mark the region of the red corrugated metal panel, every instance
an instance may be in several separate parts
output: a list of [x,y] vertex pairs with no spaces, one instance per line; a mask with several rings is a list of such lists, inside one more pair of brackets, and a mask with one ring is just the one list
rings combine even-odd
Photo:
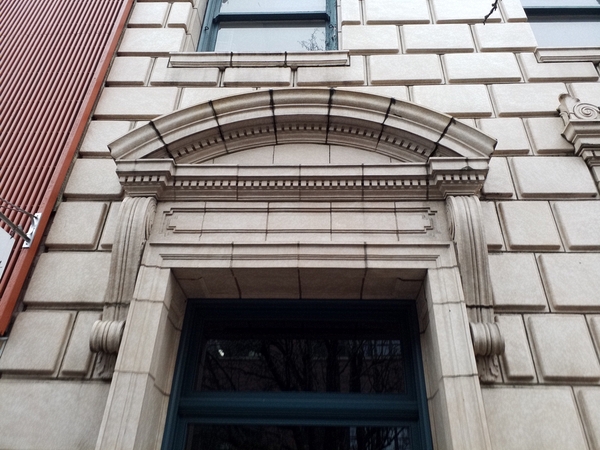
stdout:
[[[0,334],[5,334],[11,315],[38,247],[43,231],[73,158],[134,0],[47,0],[43,2],[30,0],[1,0],[0,27],[2,31],[0,42],[0,196],[30,213],[42,212],[40,227],[30,249],[22,249],[22,240],[18,239],[0,283]],[[28,216],[0,206],[2,212],[11,220],[27,230],[29,226]]]

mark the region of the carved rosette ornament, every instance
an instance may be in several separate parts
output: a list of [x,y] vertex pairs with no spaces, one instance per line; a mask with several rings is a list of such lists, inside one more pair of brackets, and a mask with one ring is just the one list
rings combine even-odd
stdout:
[[491,287],[487,246],[482,218],[481,206],[476,196],[448,196],[447,201],[447,206],[450,230],[453,239],[455,243],[462,284],[470,322],[470,331],[477,362],[480,380],[487,383],[496,381],[500,376],[498,356],[504,352],[504,342],[498,326],[494,321],[493,301]]
[[102,318],[93,324],[90,340],[90,349],[98,354],[95,370],[95,375],[100,378],[111,379],[124,329],[130,301],[131,302],[144,248],[150,233],[156,209],[156,199],[149,197],[126,197],[121,206],[112,251],[108,285],[104,300],[104,306]]

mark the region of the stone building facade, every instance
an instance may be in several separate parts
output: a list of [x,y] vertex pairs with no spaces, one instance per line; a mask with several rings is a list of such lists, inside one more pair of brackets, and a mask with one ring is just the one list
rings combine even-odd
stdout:
[[600,449],[600,114],[599,49],[540,49],[519,0],[503,0],[484,26],[489,3],[475,0],[340,0],[336,6],[338,50],[281,53],[197,52],[206,7],[204,1],[136,1],[37,261],[22,297],[22,305],[0,355],[0,449],[138,449],[161,448],[187,299],[411,300],[416,305],[432,444],[434,449]]

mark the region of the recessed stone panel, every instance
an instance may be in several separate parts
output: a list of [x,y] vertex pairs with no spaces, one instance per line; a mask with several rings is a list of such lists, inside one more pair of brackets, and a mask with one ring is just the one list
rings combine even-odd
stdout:
[[536,201],[538,202],[503,202],[499,203],[499,213],[503,227],[507,244],[510,249],[517,250],[544,251],[557,250],[561,249],[561,241],[555,225],[549,204],[546,202]]
[[499,315],[496,319],[505,342],[505,348],[504,352],[501,356],[502,367],[507,381],[531,381],[535,380],[536,375],[525,329],[521,315]]
[[561,450],[570,449],[584,450],[588,448],[573,395],[571,389],[567,387],[521,387],[517,388],[483,388],[482,393],[493,450]]
[[495,308],[499,311],[532,311],[547,310],[547,303],[534,255],[529,253],[501,253],[489,255],[490,272]]
[[103,252],[51,252],[42,254],[34,270],[33,275],[24,296],[24,303],[32,305],[95,305],[99,306],[103,305],[104,296],[107,284],[111,253]]
[[527,321],[539,374],[544,381],[573,382],[600,382],[600,364],[592,342],[588,327],[584,316],[574,315],[543,314],[528,316]]
[[49,248],[80,249],[93,249],[96,247],[106,214],[107,206],[106,202],[63,202],[59,207],[47,237],[46,244]]
[[600,250],[600,201],[579,201],[577,202],[556,202],[552,205],[559,229],[568,250]]
[[38,311],[27,311],[19,314],[16,319],[0,361],[0,372],[7,374],[39,374],[48,375],[54,373],[58,367],[59,359],[62,354],[74,314],[70,312]]
[[519,196],[523,198],[542,198],[546,199],[575,198],[585,198],[596,197],[598,192],[593,179],[585,162],[579,157],[516,157],[509,160]]
[[599,296],[600,290],[600,254],[580,253],[571,253],[569,254],[548,254],[539,256],[540,269],[542,277],[549,298],[551,309],[558,311],[573,312],[600,311],[600,300]]

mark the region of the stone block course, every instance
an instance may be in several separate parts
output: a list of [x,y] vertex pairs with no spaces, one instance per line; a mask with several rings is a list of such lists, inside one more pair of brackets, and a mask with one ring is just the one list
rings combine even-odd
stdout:
[[493,450],[542,450],[587,449],[587,444],[571,389],[567,387],[519,387],[515,388],[483,388],[482,392]]
[[366,24],[397,24],[422,23],[430,23],[430,18],[428,5],[426,0],[404,0],[401,7],[393,0],[369,0],[364,2],[365,8]]
[[416,83],[438,84],[442,82],[443,76],[438,55],[374,55],[369,57],[370,67],[370,75],[371,83],[375,85],[402,84],[418,84]]
[[77,249],[95,249],[104,223],[108,205],[104,202],[62,202],[54,219],[46,240],[46,246],[50,248]]
[[107,283],[110,261],[110,253],[104,252],[51,252],[41,254],[23,300],[26,305],[53,306],[66,306],[73,307],[77,305],[102,306]]
[[110,153],[108,148],[108,144],[127,133],[130,129],[131,122],[125,121],[101,121],[93,120],[89,124],[79,151],[81,156],[110,157]]
[[547,302],[534,254],[528,253],[500,253],[489,255],[490,272],[495,309],[499,311],[541,311],[548,310]]
[[116,165],[113,159],[78,159],[75,164],[71,173],[64,191],[65,198],[80,199],[93,199],[102,200],[117,199],[121,197],[122,191],[116,172]]
[[544,251],[561,250],[561,241],[554,222],[550,207],[548,203],[539,201],[533,202],[503,202],[499,203],[499,213],[503,227],[507,245],[509,249],[514,250]]
[[147,3],[137,3],[134,7],[128,22],[128,27],[132,28],[137,27],[141,27],[148,28],[152,27],[161,28],[165,21],[170,4],[167,2],[151,2]]
[[94,116],[99,119],[149,120],[161,115],[169,113],[174,110],[179,91],[177,87],[108,87],[103,90],[95,110]]
[[398,37],[398,27],[394,25],[371,25],[369,26],[355,25],[342,26],[341,49],[345,50],[349,50],[351,54],[399,53],[400,47]]
[[600,381],[600,364],[591,339],[585,317],[581,315],[573,315],[545,314],[528,316],[526,320],[533,346],[534,356],[540,377],[545,381],[574,382],[590,382],[595,383]]
[[521,315],[499,315],[496,320],[505,341],[505,350],[501,357],[501,361],[504,375],[506,380],[515,382],[522,381],[534,381],[536,377],[534,366],[525,329]]
[[473,52],[475,48],[470,28],[467,24],[449,24],[447,25],[405,25],[400,28],[402,42],[406,53],[434,53],[457,52]]
[[468,83],[511,82],[517,82],[522,80],[522,76],[514,54],[510,53],[462,53],[442,55],[442,58],[449,83]]
[[592,62],[576,62],[568,63],[564,62],[558,63],[538,62],[533,53],[522,53],[517,55],[527,80],[531,82],[558,81],[596,81],[600,77]]
[[0,371],[4,374],[23,374],[52,375],[57,369],[67,340],[74,316],[73,312],[37,311],[24,311],[17,316],[8,341],[0,359]]
[[564,125],[561,118],[529,118],[524,121],[530,137],[535,153],[540,155],[553,154],[574,154],[574,147],[561,135]]
[[278,86],[289,86],[291,83],[291,69],[284,67],[264,67],[260,68],[254,68],[250,70],[245,68],[226,68],[223,79],[223,86],[228,87],[243,87]]
[[522,116],[556,116],[559,103],[558,99],[560,95],[567,92],[566,87],[563,83],[531,83],[527,84],[496,84],[489,87],[499,117]]
[[593,179],[583,159],[576,157],[515,157],[509,159],[512,172],[519,197],[529,199],[595,198],[598,192]]
[[186,33],[184,29],[180,28],[130,28],[125,30],[118,52],[118,56],[168,56],[170,52],[174,52],[185,51]]
[[143,86],[146,82],[153,60],[152,58],[146,57],[116,57],[113,61],[109,74],[106,81],[106,86]]
[[482,85],[442,85],[440,86],[415,86],[411,88],[411,97],[414,102],[457,117],[486,117],[491,116],[493,112],[486,88]]
[[497,118],[493,119],[480,119],[477,127],[487,134],[497,139],[498,142],[494,151],[494,156],[515,155],[521,155],[530,153],[530,145],[528,137],[521,118]]
[[480,50],[484,52],[489,51],[514,51],[533,52],[537,47],[537,42],[528,23],[510,23],[496,24],[490,23],[486,24],[478,23],[473,26],[473,30],[476,42]]
[[600,276],[598,276],[600,264],[600,254],[584,253],[571,253],[569,254],[551,254],[539,256],[539,262],[542,279],[547,291],[550,305],[553,310],[564,312],[583,312],[600,311],[600,300],[598,296],[600,289]]
[[350,56],[350,65],[338,67],[334,66],[324,67],[299,67],[297,70],[297,86],[338,86],[361,85],[365,85],[365,70],[364,57],[358,56]]
[[155,86],[216,86],[219,78],[219,69],[215,67],[213,68],[176,68],[168,66],[169,58],[157,58],[154,65],[150,80],[150,85]]
[[93,357],[89,347],[90,336],[93,323],[101,318],[101,312],[81,311],[77,315],[65,354],[60,371],[60,375],[66,377],[82,377],[86,375],[90,368]]
[[580,201],[576,202],[554,202],[552,205],[559,230],[566,248],[571,251],[584,250],[600,250],[600,202],[596,201]]
[[488,199],[497,198],[510,198],[514,196],[514,189],[506,158],[498,157],[492,157],[489,162],[489,171],[484,184],[482,192]]

